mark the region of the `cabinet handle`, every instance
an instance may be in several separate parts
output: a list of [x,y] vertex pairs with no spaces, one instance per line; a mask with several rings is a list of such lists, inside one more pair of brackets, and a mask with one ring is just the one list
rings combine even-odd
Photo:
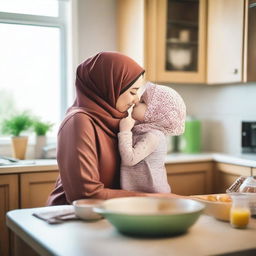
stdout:
[[233,74],[238,74],[238,69],[234,69]]

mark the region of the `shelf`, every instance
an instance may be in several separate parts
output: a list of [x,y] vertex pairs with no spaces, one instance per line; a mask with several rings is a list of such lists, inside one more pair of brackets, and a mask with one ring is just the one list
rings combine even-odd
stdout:
[[170,0],[170,2],[175,2],[184,3],[188,2],[189,3],[197,3],[200,1],[198,0]]
[[179,26],[183,26],[190,27],[196,29],[198,28],[198,23],[194,22],[185,21],[181,20],[168,20],[168,24]]
[[198,42],[167,42],[169,41],[165,42],[169,45],[173,45],[186,46],[197,46],[198,44]]

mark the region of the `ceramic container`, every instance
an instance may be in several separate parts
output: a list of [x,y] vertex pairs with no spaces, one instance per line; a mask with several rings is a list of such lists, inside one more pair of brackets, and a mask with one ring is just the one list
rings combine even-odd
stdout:
[[99,207],[104,200],[92,199],[79,199],[81,200],[77,200],[72,203],[74,207],[75,215],[79,218],[85,220],[97,220],[103,218],[102,215],[99,214],[94,211],[95,206],[96,207]]
[[187,231],[197,220],[204,209],[204,205],[193,200],[188,199],[172,198],[137,197],[127,197],[123,198],[109,199],[102,203],[100,207],[95,208],[95,211],[101,214],[109,220],[117,229],[120,232],[127,235],[143,236],[150,237],[167,236],[181,234]]
[[[204,204],[205,206],[205,208],[204,213],[208,215],[212,216],[219,220],[225,221],[229,221],[230,219],[230,211],[232,204],[231,202],[228,202],[217,200],[218,196],[220,199],[222,195],[222,197],[228,196],[225,194],[214,194],[210,195],[194,196],[193,197],[194,199]],[[213,199],[215,196],[216,200],[217,201],[211,200],[210,200],[212,196]]]

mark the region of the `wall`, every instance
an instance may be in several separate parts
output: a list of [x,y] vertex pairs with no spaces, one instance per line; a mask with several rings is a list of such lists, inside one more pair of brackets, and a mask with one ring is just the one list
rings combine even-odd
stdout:
[[206,151],[212,151],[223,152],[233,154],[237,154],[241,153],[241,121],[256,120],[256,103],[255,99],[256,93],[256,84],[251,83],[249,84],[223,85],[171,85],[171,87],[177,90],[183,97],[187,106],[188,114],[195,116],[202,121],[202,131],[203,149]]
[[95,0],[97,1],[89,0],[79,0],[78,3],[78,61],[79,63],[100,51],[112,51],[116,50],[116,0]]

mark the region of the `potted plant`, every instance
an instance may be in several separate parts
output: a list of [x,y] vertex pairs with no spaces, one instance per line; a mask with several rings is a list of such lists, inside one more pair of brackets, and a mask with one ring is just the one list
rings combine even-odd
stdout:
[[52,128],[53,124],[49,122],[43,122],[38,120],[40,119],[36,119],[33,121],[33,125],[34,131],[36,134],[35,152],[35,158],[38,159],[42,158],[42,149],[46,144],[46,133]]
[[12,153],[13,157],[20,159],[25,159],[26,149],[27,148],[28,136],[21,136],[22,132],[27,130],[31,127],[32,123],[32,120],[29,114],[25,112],[22,112],[24,113],[14,115],[9,118],[4,120],[2,126],[2,131],[4,134],[8,134],[12,135]]

